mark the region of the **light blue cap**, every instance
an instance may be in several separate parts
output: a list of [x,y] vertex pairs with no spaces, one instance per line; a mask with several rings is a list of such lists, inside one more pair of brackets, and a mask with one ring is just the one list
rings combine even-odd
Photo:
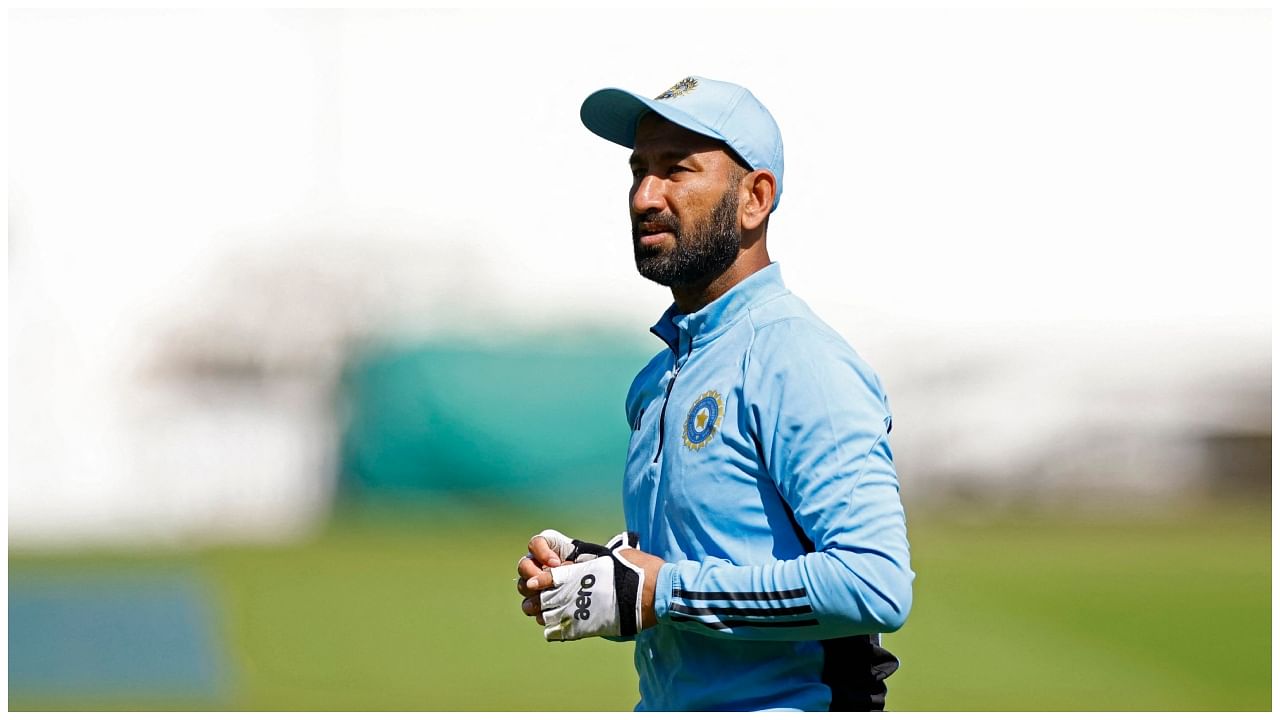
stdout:
[[652,100],[631,92],[615,88],[598,90],[587,97],[581,106],[580,117],[585,126],[594,133],[614,143],[633,149],[637,126],[643,115],[651,111],[674,123],[692,131],[724,142],[742,158],[752,170],[767,169],[775,175],[777,187],[772,209],[776,209],[782,193],[784,160],[781,133],[769,111],[745,88],[732,83],[690,75]]

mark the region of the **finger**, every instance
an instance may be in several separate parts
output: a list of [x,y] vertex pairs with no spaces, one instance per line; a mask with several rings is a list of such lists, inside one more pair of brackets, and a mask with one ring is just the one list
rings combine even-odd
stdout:
[[[527,582],[530,578],[534,577],[540,574],[547,574],[547,578],[551,576],[533,565],[533,561],[527,558],[518,567],[520,576],[515,581],[517,587],[517,591],[523,596],[527,597],[536,595],[542,590],[544,590],[552,584],[551,580],[547,579],[542,582],[541,587],[535,588],[528,587]],[[571,561],[566,561],[563,565],[570,565],[575,564]]]
[[538,616],[542,614],[540,599],[536,594],[525,599],[522,603],[521,608],[524,614],[531,617]]
[[554,579],[550,569],[539,573],[526,581],[526,588],[532,591],[540,591],[552,587],[554,583]]
[[530,541],[528,547],[531,556],[539,567],[555,567],[560,565],[562,560],[551,547],[546,538],[540,535],[535,535]]
[[537,564],[534,559],[526,556],[519,562],[517,567],[518,573],[521,579],[527,579],[536,575],[544,569],[541,565]]
[[518,567],[519,576],[516,580],[517,590],[522,596],[528,597],[537,595],[539,591],[527,587],[527,581],[531,578],[536,576],[541,572],[541,568],[537,567],[531,558],[526,557],[520,563]]

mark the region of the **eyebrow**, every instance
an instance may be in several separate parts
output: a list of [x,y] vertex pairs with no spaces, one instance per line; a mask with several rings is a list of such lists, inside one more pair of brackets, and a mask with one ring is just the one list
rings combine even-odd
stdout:
[[[696,153],[698,151],[689,151],[672,148],[662,150],[656,153],[654,157],[658,162],[673,160],[682,160]],[[629,165],[634,166],[641,160],[641,156],[634,151],[629,158]]]

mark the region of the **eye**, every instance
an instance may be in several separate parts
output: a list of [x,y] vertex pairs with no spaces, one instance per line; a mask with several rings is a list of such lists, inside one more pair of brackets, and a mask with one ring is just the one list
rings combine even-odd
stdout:
[[689,172],[690,169],[681,165],[674,165],[668,168],[668,174],[675,174],[683,172]]

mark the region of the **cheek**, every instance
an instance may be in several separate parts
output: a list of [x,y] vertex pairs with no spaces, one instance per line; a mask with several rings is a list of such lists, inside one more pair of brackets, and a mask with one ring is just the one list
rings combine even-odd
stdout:
[[681,199],[681,216],[688,219],[702,221],[710,218],[723,193],[712,189],[701,189],[696,192],[691,192],[685,197]]
[[689,183],[673,188],[669,196],[674,211],[683,217],[699,217],[707,211],[711,205],[708,201],[712,194],[710,190],[702,183]]

